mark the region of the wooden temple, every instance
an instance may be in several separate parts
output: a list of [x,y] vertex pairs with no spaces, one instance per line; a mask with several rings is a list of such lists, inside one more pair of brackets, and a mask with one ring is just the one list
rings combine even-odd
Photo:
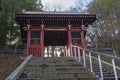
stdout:
[[44,50],[45,46],[67,46],[68,49],[70,46],[71,45],[82,46],[80,47],[86,48],[85,36],[87,27],[93,23],[96,19],[96,15],[94,14],[83,14],[76,12],[78,13],[70,12],[25,12],[20,14],[15,14],[15,19],[18,25],[19,23],[20,27],[21,35],[22,42],[27,43],[26,52],[27,55],[30,55],[42,57],[44,56]]

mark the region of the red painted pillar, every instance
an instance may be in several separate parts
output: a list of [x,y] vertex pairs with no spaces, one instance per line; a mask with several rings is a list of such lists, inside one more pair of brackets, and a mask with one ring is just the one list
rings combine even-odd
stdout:
[[42,29],[41,32],[41,57],[44,57],[44,29]]
[[70,49],[71,49],[72,42],[71,31],[69,28],[68,33],[68,49],[70,50],[70,54],[69,52],[70,56],[72,56],[72,53]]
[[82,46],[85,50],[86,48],[86,44],[85,35],[85,31],[83,29],[81,32],[82,44]]
[[30,30],[28,30],[27,33],[27,51],[26,52],[27,56],[31,54],[29,52],[30,40]]

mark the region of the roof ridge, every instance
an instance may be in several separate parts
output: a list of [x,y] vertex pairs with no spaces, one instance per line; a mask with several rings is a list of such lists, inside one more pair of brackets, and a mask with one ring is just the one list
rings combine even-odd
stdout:
[[69,11],[25,11],[22,13],[27,14],[84,14],[86,13],[79,12],[75,11],[77,12]]

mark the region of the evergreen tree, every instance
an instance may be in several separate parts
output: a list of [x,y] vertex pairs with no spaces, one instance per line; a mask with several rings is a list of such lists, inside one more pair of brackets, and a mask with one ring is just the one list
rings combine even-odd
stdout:
[[42,7],[41,0],[0,0],[0,4],[1,4],[2,11],[0,15],[0,45],[4,45],[8,43],[9,41],[9,43],[14,40],[18,37],[20,36],[20,31],[19,33],[20,29],[19,31],[19,26],[17,26],[15,25],[14,16],[15,13],[22,13],[22,10],[25,9],[27,11],[41,11],[43,6]]

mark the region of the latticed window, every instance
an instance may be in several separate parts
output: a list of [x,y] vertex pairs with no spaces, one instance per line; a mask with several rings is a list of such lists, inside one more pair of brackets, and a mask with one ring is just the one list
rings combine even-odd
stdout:
[[30,44],[35,44],[36,45],[40,44],[40,31],[32,31],[31,33],[30,40]]
[[72,37],[72,44],[75,45],[80,45],[81,43],[81,35],[79,31],[75,31],[77,32],[73,32],[71,33]]

